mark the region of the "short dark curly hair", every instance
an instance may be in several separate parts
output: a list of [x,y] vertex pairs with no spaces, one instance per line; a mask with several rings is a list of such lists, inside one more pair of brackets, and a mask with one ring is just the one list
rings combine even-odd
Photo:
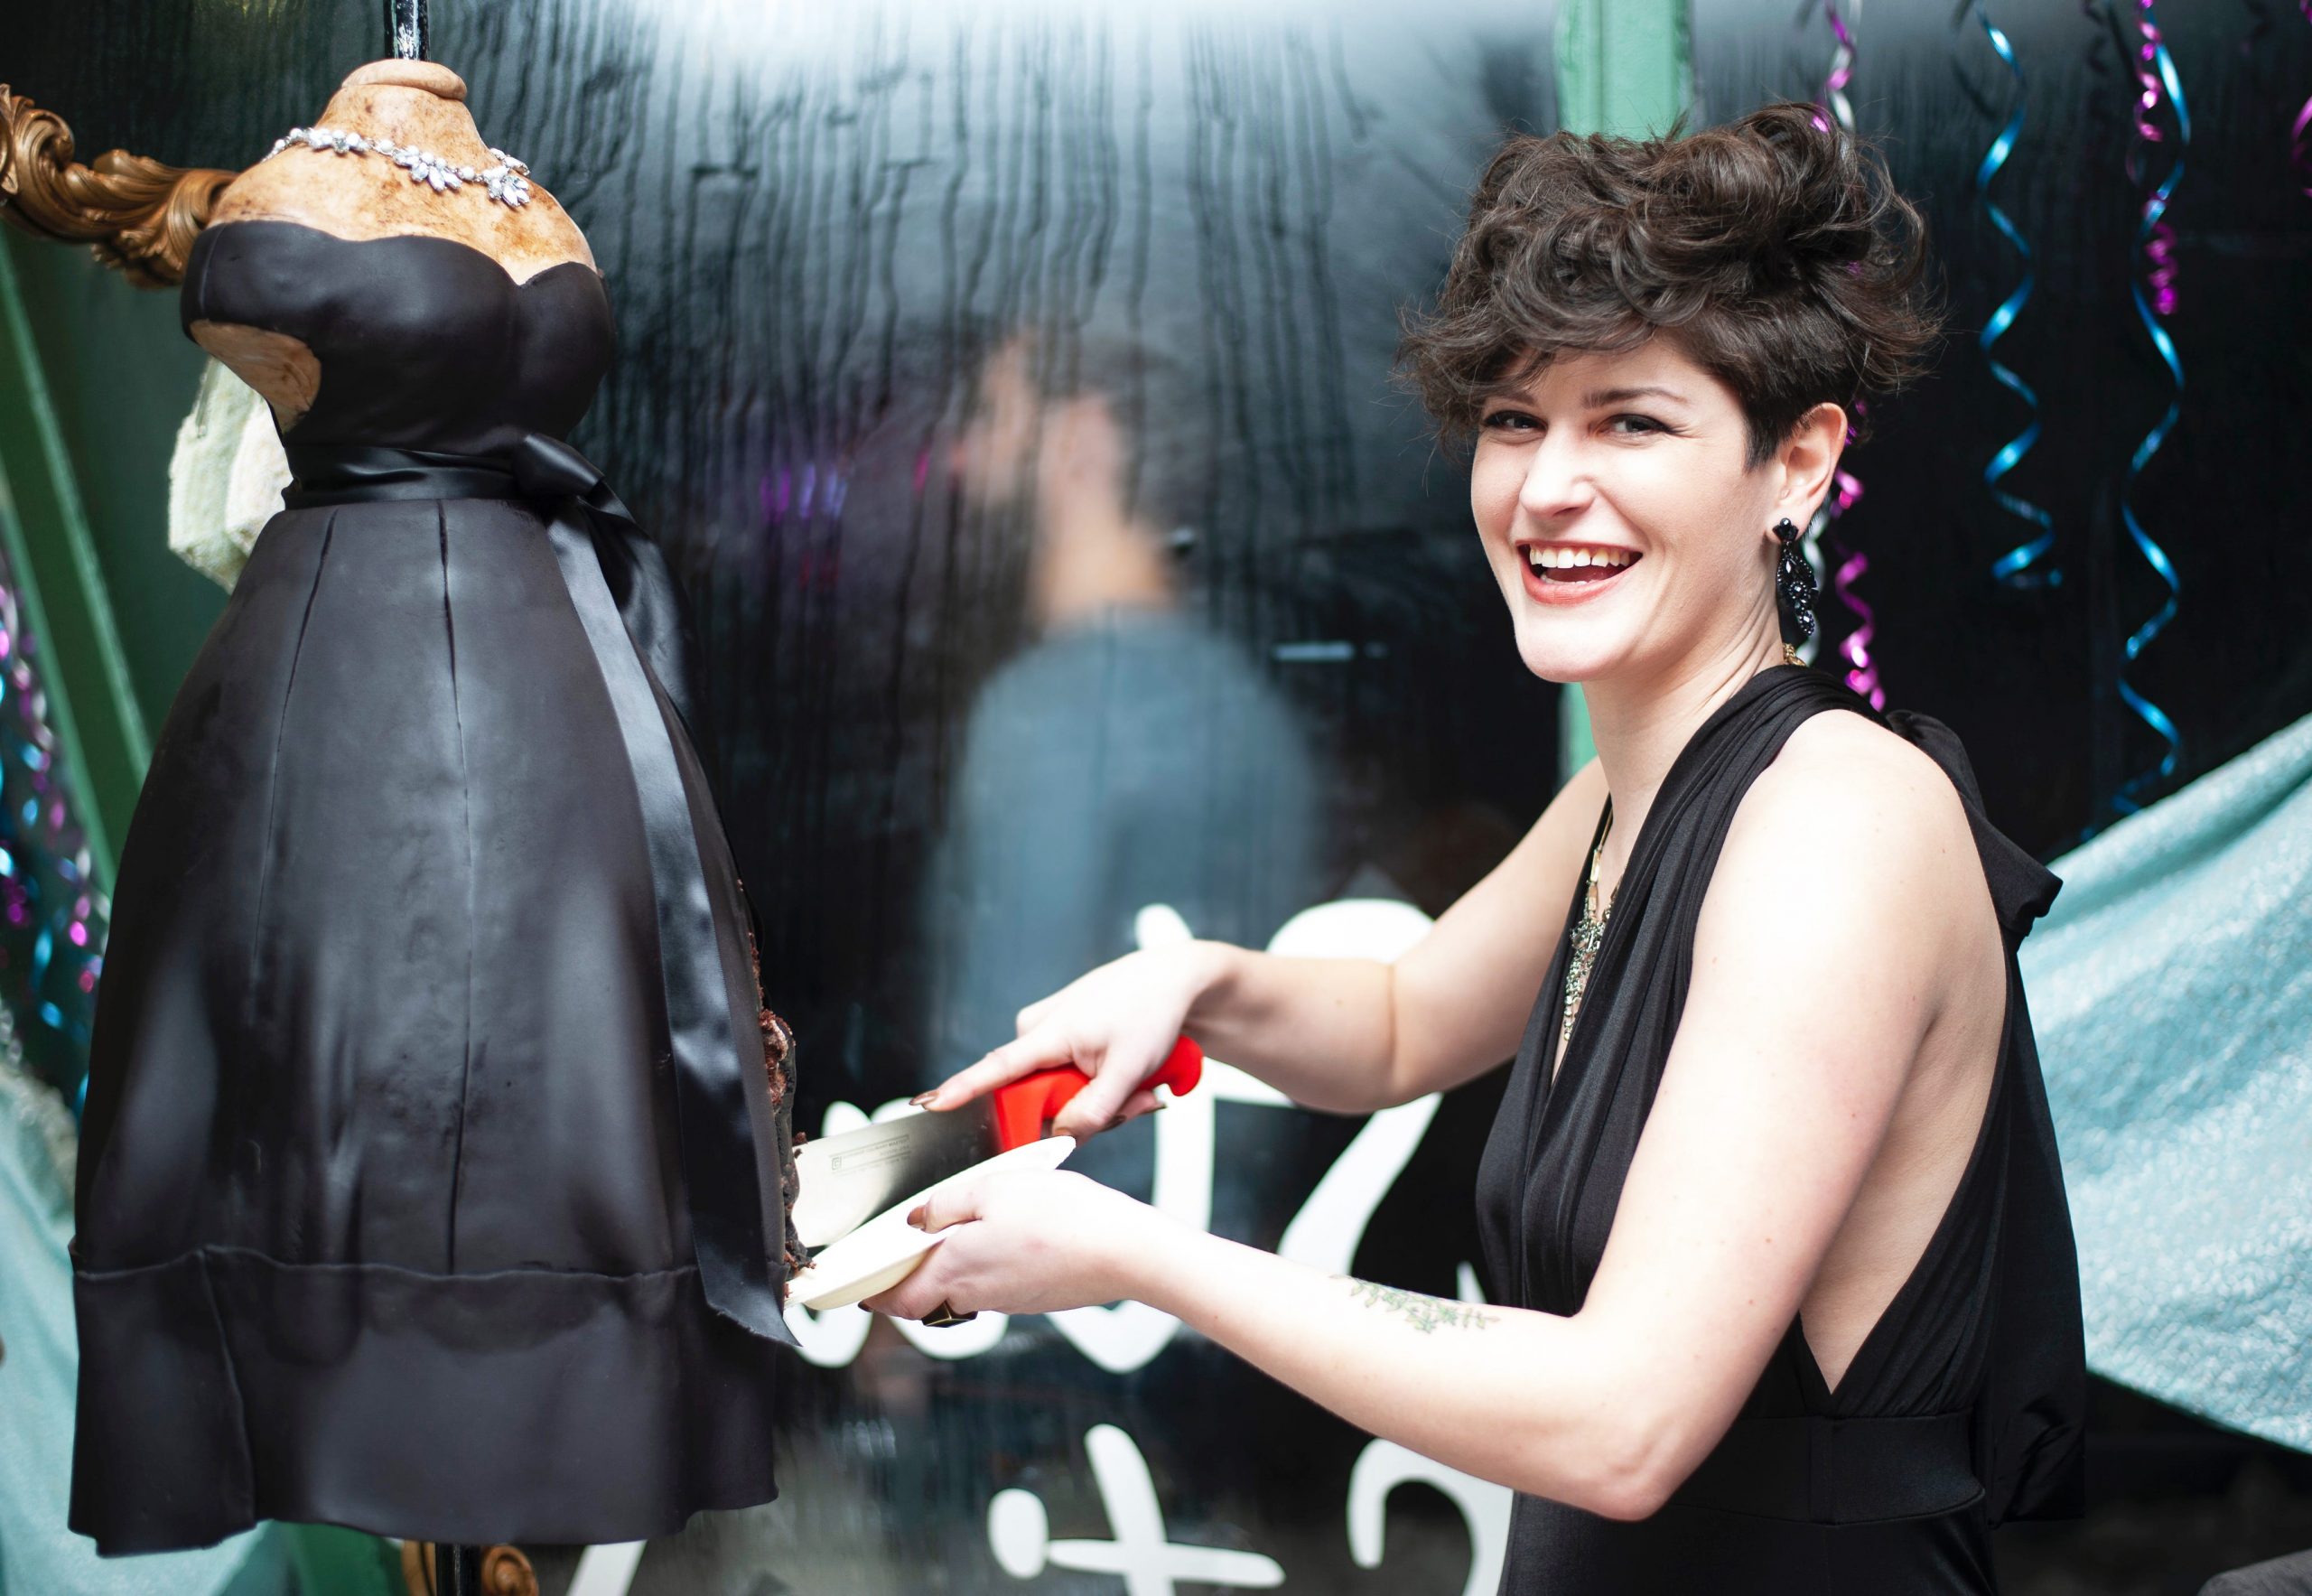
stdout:
[[1468,443],[1491,396],[1531,376],[1560,353],[1627,350],[1663,332],[1737,394],[1746,416],[1750,466],[1765,462],[1815,404],[1837,402],[1854,418],[1859,397],[1894,392],[1920,372],[1941,331],[1942,314],[1927,287],[1925,220],[1893,186],[1881,156],[1869,143],[1819,124],[1813,107],[1786,102],[1760,108],[1723,127],[1641,140],[1567,134],[1512,138],[1486,169],[1434,310],[1407,315],[1398,364],[1448,443]]

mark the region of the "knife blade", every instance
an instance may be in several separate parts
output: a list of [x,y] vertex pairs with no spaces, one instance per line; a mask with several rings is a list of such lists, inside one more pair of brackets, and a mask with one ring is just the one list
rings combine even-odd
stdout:
[[[797,1239],[806,1248],[823,1247],[902,1199],[1006,1151],[1041,1139],[1058,1113],[1090,1079],[1071,1065],[1030,1073],[956,1109],[918,1112],[806,1143],[795,1152],[799,1186],[791,1218]],[[1144,1087],[1167,1087],[1176,1095],[1193,1089],[1202,1076],[1203,1054],[1197,1043],[1183,1036]]]

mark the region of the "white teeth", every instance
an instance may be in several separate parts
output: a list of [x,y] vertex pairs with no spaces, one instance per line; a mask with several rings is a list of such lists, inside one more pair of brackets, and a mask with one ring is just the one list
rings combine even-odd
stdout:
[[1628,550],[1546,545],[1529,545],[1525,551],[1530,565],[1536,569],[1564,569],[1596,565],[1617,569],[1627,567],[1635,557]]

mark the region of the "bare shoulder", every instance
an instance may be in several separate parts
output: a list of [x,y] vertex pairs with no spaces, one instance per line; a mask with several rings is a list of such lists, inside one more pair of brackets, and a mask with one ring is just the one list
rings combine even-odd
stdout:
[[240,222],[270,221],[291,223],[348,239],[360,239],[399,229],[381,223],[373,212],[403,201],[394,178],[400,176],[379,157],[347,158],[294,149],[286,154],[262,159],[239,173],[220,195],[207,225],[212,228]]
[[299,183],[285,163],[276,160],[260,160],[240,173],[221,192],[208,221],[213,227],[243,220],[302,219],[296,215]]
[[1737,817],[1737,830],[1780,831],[1796,826],[1816,838],[1816,847],[1837,847],[1867,839],[1902,854],[1923,845],[1937,851],[1953,841],[1971,842],[1964,807],[1948,775],[1931,756],[1897,733],[1855,714],[1834,711],[1813,715],[1793,733],[1780,753],[1757,779]]
[[1986,892],[1963,804],[1946,772],[1927,754],[1893,731],[1856,714],[1829,711],[1804,722],[1746,796],[1729,831],[1721,863],[1738,875],[1778,870],[1783,881],[1801,881],[1817,909],[1859,909],[1868,904],[1896,912],[1916,931],[1921,915],[1952,925],[1972,916]]
[[[1815,1070],[1820,1089],[1862,1094],[1881,1111],[1904,1087],[1928,1036],[1951,1015],[1975,1015],[1998,975],[1996,920],[1962,799],[1939,764],[1897,734],[1858,715],[1832,711],[1809,719],[1744,796],[1720,853],[1695,928],[1690,1017],[1701,1014],[1716,1034],[1773,1036],[1790,1068]],[[1829,963],[1840,975],[1832,981],[1788,979],[1794,954]]]
[[245,221],[284,221],[354,241],[409,235],[449,239],[494,257],[517,283],[554,266],[574,260],[592,267],[596,264],[584,235],[550,193],[533,183],[531,201],[517,210],[482,200],[478,191],[445,196],[407,179],[381,157],[347,158],[294,150],[280,157],[263,159],[237,176],[220,196],[209,226]]

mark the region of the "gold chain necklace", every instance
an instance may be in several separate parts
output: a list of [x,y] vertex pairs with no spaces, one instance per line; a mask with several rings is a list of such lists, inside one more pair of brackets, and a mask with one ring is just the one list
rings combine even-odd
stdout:
[[1568,1043],[1611,910],[1613,894],[1608,892],[1601,901],[1599,884],[1599,864],[1603,847],[1612,826],[1612,810],[1608,805],[1604,826],[1590,857],[1585,878],[1583,912],[1574,929],[1564,976],[1562,1014],[1560,1037],[1561,1050]]

